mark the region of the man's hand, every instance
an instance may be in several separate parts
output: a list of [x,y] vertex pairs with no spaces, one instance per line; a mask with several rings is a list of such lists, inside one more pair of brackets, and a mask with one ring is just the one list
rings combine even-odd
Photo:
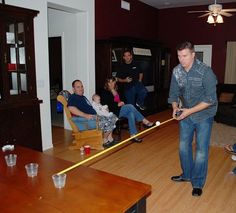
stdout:
[[84,117],[89,120],[91,120],[95,118],[97,116],[95,115],[89,114],[85,114],[85,116]]
[[[201,102],[195,106],[191,108],[185,108],[181,109],[183,108],[179,109],[182,111],[181,115],[180,115],[175,119],[180,120],[181,120],[187,117],[192,114],[203,110],[209,107],[210,105],[209,103]],[[173,111],[175,111],[174,109],[176,108],[174,107],[173,106]]]
[[172,116],[175,120],[176,119],[176,115],[179,110],[180,112],[180,108],[176,105],[178,104],[172,104],[173,112],[172,111]]
[[132,81],[132,78],[128,77],[126,77],[126,82],[129,83]]
[[183,108],[183,109],[178,110],[180,111],[176,111],[177,115],[178,116],[175,116],[176,121],[177,120],[181,120],[187,117],[192,114],[191,110],[190,109]]

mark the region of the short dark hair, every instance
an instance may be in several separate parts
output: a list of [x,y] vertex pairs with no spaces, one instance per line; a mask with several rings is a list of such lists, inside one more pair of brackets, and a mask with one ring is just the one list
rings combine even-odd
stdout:
[[192,52],[195,52],[194,47],[194,46],[191,42],[187,41],[183,42],[177,45],[176,50],[179,51],[183,50],[184,49],[188,49]]
[[73,89],[75,84],[77,82],[81,82],[82,84],[82,81],[77,79],[73,81],[72,84]]

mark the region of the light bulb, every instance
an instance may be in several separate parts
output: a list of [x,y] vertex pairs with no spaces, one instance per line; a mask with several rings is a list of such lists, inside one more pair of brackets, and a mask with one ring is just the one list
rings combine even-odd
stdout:
[[207,22],[210,24],[211,24],[215,23],[214,18],[211,14],[210,16],[209,14]]
[[218,15],[216,19],[216,22],[219,23],[223,23],[223,17],[220,15]]

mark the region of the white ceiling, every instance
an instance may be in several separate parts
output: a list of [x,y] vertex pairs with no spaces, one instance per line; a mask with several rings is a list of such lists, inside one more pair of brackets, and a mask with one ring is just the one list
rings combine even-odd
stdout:
[[[181,7],[190,6],[205,5],[214,4],[215,0],[138,0],[153,7],[160,9],[168,8]],[[236,0],[218,0],[217,3],[223,3],[236,2]]]

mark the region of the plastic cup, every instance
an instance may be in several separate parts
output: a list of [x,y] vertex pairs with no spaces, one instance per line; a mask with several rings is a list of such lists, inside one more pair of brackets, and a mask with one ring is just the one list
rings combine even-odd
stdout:
[[39,165],[36,163],[30,163],[26,165],[25,166],[25,167],[28,177],[32,177],[37,176],[38,170]]
[[86,155],[89,155],[91,150],[91,147],[89,145],[85,145],[84,147],[84,151]]
[[84,147],[81,147],[80,150],[80,154],[83,155],[84,155]]
[[52,175],[52,177],[55,188],[59,188],[60,189],[64,187],[66,182],[66,174],[64,173],[62,174],[56,174]]
[[17,155],[15,154],[8,154],[10,155],[6,155],[5,158],[7,166],[11,167],[16,165]]

